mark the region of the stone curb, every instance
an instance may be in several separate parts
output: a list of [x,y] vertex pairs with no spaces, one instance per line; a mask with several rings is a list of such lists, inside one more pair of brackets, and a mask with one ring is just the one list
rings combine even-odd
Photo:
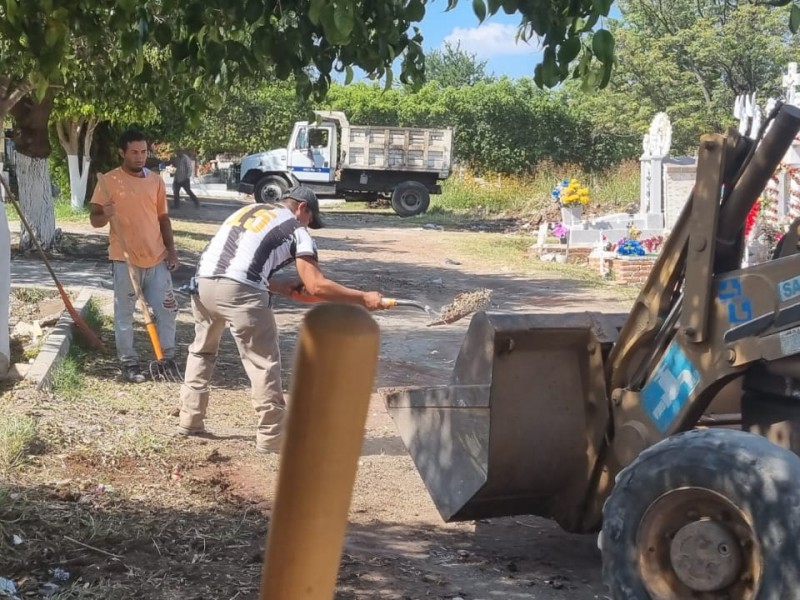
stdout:
[[[53,330],[50,332],[27,374],[26,378],[36,383],[37,390],[50,391],[53,376],[58,365],[69,350],[73,334],[73,320],[65,309]],[[83,288],[73,303],[74,308],[81,316],[85,316],[88,304],[92,297],[92,290],[88,288]]]

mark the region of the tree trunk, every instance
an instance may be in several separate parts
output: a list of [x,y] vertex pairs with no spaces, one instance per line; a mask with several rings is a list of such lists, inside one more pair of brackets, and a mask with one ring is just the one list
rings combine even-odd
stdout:
[[[94,117],[87,120],[78,119],[60,121],[56,123],[56,130],[61,144],[67,154],[71,197],[71,208],[77,212],[84,207],[89,175],[90,161],[90,155],[94,131],[98,123]],[[81,138],[83,138],[83,148],[81,153]]]
[[[53,105],[54,92],[50,90],[41,102],[37,102],[29,95],[18,102],[11,111],[15,124],[14,137],[16,152],[16,163],[20,206],[41,245],[46,249],[51,248],[56,236],[54,208],[48,161],[51,151],[49,137],[48,124]],[[21,248],[26,250],[33,246],[26,231],[21,236]]]
[[[50,249],[53,245],[56,235],[54,206],[49,171],[49,158],[32,158],[17,152],[16,159],[20,207],[38,240],[44,249]],[[21,237],[21,248],[27,250],[34,247],[27,232],[23,227]]]
[[[5,188],[0,184],[0,380],[7,376],[10,365],[10,335],[9,331],[10,309],[10,249],[11,239],[3,201],[5,197]],[[3,171],[4,163],[9,159],[5,155],[5,121],[9,112],[30,89],[30,84],[26,82],[15,83],[5,76],[0,76],[0,177],[4,177]]]
[[4,206],[0,203],[0,379],[6,378],[10,364],[10,345],[9,322],[10,290],[10,234]]
[[71,207],[73,211],[80,211],[84,206],[87,187],[90,162],[85,159],[81,161],[79,156],[69,154],[67,157],[70,185],[70,189]]

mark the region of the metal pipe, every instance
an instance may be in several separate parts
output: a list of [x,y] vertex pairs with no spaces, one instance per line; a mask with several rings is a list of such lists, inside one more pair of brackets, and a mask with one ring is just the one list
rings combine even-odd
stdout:
[[783,105],[779,112],[735,186],[721,208],[719,226],[717,232],[717,264],[714,272],[725,271],[735,267],[735,249],[747,216],[756,200],[761,193],[793,142],[794,138],[800,131],[800,108],[790,105]]

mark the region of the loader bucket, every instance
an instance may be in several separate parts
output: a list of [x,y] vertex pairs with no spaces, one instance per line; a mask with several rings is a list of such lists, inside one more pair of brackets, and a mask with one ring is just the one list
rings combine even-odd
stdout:
[[582,507],[598,448],[604,436],[609,416],[602,362],[627,315],[589,313],[504,315],[480,313],[473,317],[455,365],[449,385],[426,388],[397,388],[382,390],[388,410],[442,518],[447,521],[470,520],[530,513],[555,519],[568,531],[580,531]]

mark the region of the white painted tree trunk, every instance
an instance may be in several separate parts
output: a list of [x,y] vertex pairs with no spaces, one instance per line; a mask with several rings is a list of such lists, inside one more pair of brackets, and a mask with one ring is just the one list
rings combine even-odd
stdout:
[[71,197],[71,208],[75,211],[83,210],[88,180],[90,162],[84,158],[82,168],[80,168],[79,157],[70,153],[67,157],[69,173]]
[[[55,239],[56,230],[55,225],[55,215],[51,184],[49,173],[49,160],[29,157],[21,153],[16,152],[16,163],[19,192],[19,200],[22,211],[43,248],[48,249],[52,246]],[[26,249],[33,246],[27,233],[23,227],[22,247]]]
[[[0,202],[0,379],[6,378],[10,365],[10,344],[9,321],[10,291],[10,249],[11,239],[4,205]],[[0,163],[0,169],[2,169],[2,163]]]

